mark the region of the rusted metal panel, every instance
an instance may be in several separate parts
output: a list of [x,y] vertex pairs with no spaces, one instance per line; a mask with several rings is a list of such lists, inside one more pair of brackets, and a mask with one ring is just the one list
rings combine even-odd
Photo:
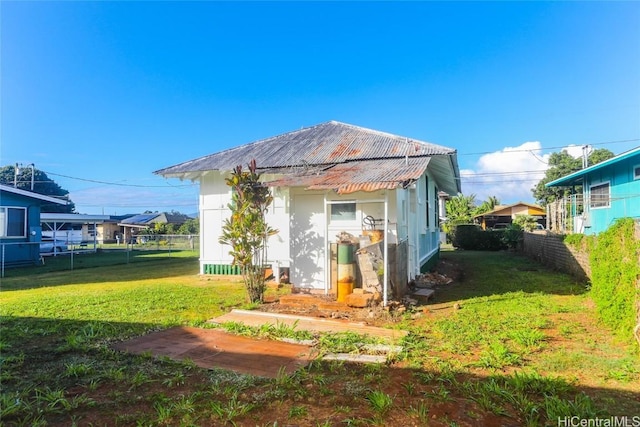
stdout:
[[365,191],[369,192],[384,189],[392,189],[406,185],[418,179],[425,171],[429,162],[430,157],[414,158],[354,161],[340,164],[321,170],[307,171],[303,170],[288,174],[279,179],[265,183],[274,187],[280,186],[284,187],[301,186],[311,190],[321,190],[330,189],[342,194],[347,194],[359,191]]

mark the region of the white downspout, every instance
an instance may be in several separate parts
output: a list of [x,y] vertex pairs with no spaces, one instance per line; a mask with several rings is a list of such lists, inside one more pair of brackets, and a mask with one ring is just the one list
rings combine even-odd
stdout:
[[383,256],[384,260],[383,281],[383,306],[387,307],[388,301],[388,273],[389,269],[388,256],[388,196],[388,190],[385,190],[384,209],[384,223]]

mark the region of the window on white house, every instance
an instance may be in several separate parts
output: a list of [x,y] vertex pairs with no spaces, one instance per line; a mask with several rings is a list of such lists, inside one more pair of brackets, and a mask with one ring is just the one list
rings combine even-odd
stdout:
[[434,214],[434,224],[436,224],[436,226],[439,226],[439,217],[440,213],[439,212],[439,202],[438,197],[439,191],[437,187],[435,187],[434,192],[435,196],[434,201],[435,205]]
[[339,203],[331,204],[331,211],[330,215],[331,221],[355,221],[356,217],[356,206],[355,202],[350,202],[346,203]]
[[429,211],[430,206],[429,199],[429,181],[427,176],[425,176],[425,207],[426,225],[427,229],[430,225],[430,215]]
[[608,207],[610,204],[610,187],[609,183],[605,183],[596,185],[590,187],[590,207],[593,208]]
[[0,237],[26,237],[26,208],[16,207],[0,207]]

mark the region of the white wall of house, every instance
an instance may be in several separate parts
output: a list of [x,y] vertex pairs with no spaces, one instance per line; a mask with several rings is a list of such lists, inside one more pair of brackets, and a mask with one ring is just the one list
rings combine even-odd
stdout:
[[[203,274],[205,264],[229,264],[233,261],[229,253],[229,246],[219,244],[219,239],[222,234],[223,221],[231,216],[228,206],[231,202],[232,194],[230,187],[225,183],[225,177],[229,176],[213,170],[201,178],[200,197],[200,215],[201,220],[200,247],[200,269]],[[289,219],[290,206],[289,199],[289,190],[285,188],[272,191],[274,200],[266,215],[266,219],[269,225],[278,230],[277,234],[268,239],[268,262],[284,267],[290,267],[290,253],[289,242],[290,238]]]
[[[281,267],[290,267],[291,282],[300,287],[321,290],[328,289],[327,259],[328,243],[336,242],[338,233],[345,231],[357,236],[362,234],[364,218],[369,215],[381,221],[376,228],[384,229],[385,197],[387,201],[388,229],[387,242],[392,243],[407,241],[409,248],[408,264],[409,280],[419,274],[421,265],[439,249],[439,228],[437,210],[438,199],[434,180],[426,174],[413,186],[406,189],[356,193],[340,195],[332,191],[306,191],[301,187],[271,189],[275,200],[267,213],[267,222],[280,232],[270,237],[268,243],[268,261]],[[201,223],[200,243],[201,247],[201,274],[206,264],[230,264],[229,248],[219,243],[223,221],[230,216],[228,205],[231,201],[231,191],[220,172],[212,171],[201,177],[200,211]]]
[[225,249],[218,241],[221,235],[223,220],[229,217],[229,210],[227,206],[231,200],[231,191],[224,181],[224,176],[218,172],[214,171],[206,174],[200,180],[199,214],[201,219],[200,224],[200,259],[201,273],[204,273],[204,265],[209,264],[227,264],[231,263],[232,259],[228,254],[228,249]]

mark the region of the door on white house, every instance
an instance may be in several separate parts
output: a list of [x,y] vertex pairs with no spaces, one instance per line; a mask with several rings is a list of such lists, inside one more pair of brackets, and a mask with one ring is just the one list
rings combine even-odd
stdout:
[[324,199],[322,195],[294,195],[293,200],[293,208],[291,214],[290,235],[291,265],[291,281],[295,287],[325,290],[325,266],[326,262],[325,233]]

